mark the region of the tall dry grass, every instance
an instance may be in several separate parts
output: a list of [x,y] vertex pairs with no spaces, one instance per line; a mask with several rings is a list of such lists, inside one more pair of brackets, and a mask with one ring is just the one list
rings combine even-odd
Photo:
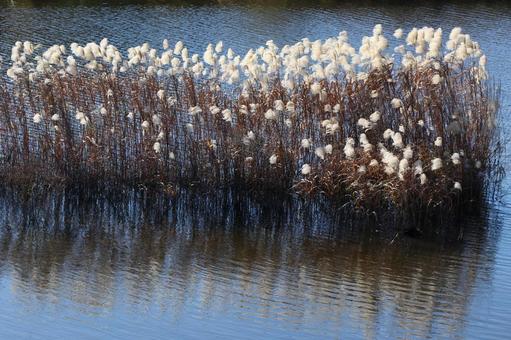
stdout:
[[[383,34],[376,29],[364,44],[370,49],[356,53],[348,48],[349,61],[337,61],[343,67],[322,77],[317,65],[327,66],[324,58],[343,60],[339,55],[328,58],[333,40],[318,46],[308,41],[278,52],[272,44],[254,53],[266,61],[241,62],[231,55],[221,60],[218,46],[201,60],[184,53],[182,44],[173,50],[165,46],[161,58],[146,45],[129,50],[128,60],[120,61],[120,52],[103,41],[100,45],[72,46],[72,51],[80,60],[64,59],[67,50],[59,45],[34,58],[34,46],[27,42],[13,49],[12,64],[0,81],[0,159],[1,177],[4,182],[116,186],[122,185],[156,187],[172,192],[178,187],[229,188],[265,195],[276,193],[296,193],[309,199],[320,197],[360,210],[398,212],[416,220],[438,211],[459,212],[470,202],[479,202],[501,173],[499,162],[501,148],[496,127],[499,97],[498,89],[487,78],[479,46],[461,33],[449,40],[456,43],[451,54],[418,53],[410,63],[410,53],[388,56],[378,45]],[[290,75],[289,55],[299,61],[300,55],[313,56],[315,47],[321,56],[308,74],[298,73]],[[408,45],[419,46],[419,38],[407,37]],[[472,52],[459,56],[459,46],[470,47]],[[340,34],[335,46],[344,46],[345,38]],[[255,66],[264,65],[255,76],[249,72]],[[294,49],[303,51],[297,56],[288,51]],[[354,59],[369,59],[366,66]],[[430,52],[436,38],[429,37]],[[248,75],[239,79],[239,71]]]

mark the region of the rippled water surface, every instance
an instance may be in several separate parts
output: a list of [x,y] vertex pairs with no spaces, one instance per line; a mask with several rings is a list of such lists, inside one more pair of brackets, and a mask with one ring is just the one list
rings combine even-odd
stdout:
[[[0,338],[111,338],[126,339],[197,338],[450,338],[503,339],[511,335],[511,202],[506,195],[500,202],[492,203],[485,216],[465,222],[462,241],[429,241],[400,237],[395,240],[364,231],[364,226],[348,226],[344,222],[331,220],[328,212],[312,217],[304,209],[289,209],[278,203],[262,208],[252,202],[240,212],[221,200],[168,202],[155,199],[126,198],[126,203],[114,207],[107,201],[91,201],[69,194],[55,194],[27,203],[9,191],[0,194]],[[274,7],[135,5],[112,6],[87,4],[79,6],[64,4],[32,7],[30,2],[0,1],[0,52],[6,56],[16,40],[30,40],[44,44],[86,42],[107,36],[113,44],[126,47],[147,41],[158,46],[164,38],[186,41],[192,50],[202,49],[211,41],[222,40],[239,53],[272,39],[279,44],[290,43],[307,36],[312,39],[325,38],[347,29],[354,44],[378,22],[388,28],[433,25],[448,29],[460,25],[480,42],[489,57],[490,69],[500,83],[504,97],[502,126],[508,124],[511,82],[511,8],[504,3],[425,5],[421,7],[347,4],[327,7]],[[504,194],[510,185],[510,177],[503,182]]]

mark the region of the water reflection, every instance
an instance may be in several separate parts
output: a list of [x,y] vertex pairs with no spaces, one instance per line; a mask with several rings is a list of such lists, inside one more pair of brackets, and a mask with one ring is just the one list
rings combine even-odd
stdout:
[[[353,229],[336,225],[326,216],[308,216],[307,209],[294,206],[295,216],[289,216],[285,206],[262,210],[255,202],[243,203],[243,212],[234,213],[223,208],[228,202],[201,199],[200,203],[191,197],[174,202],[152,197],[128,196],[121,207],[104,199],[89,200],[71,193],[48,193],[33,200],[22,199],[18,193],[5,192],[0,202],[0,282],[7,280],[9,293],[26,308],[48,304],[66,305],[94,318],[104,318],[105,313],[120,319],[127,316],[117,315],[120,307],[140,313],[174,320],[180,324],[180,331],[193,336],[195,328],[182,322],[190,318],[200,319],[228,311],[243,320],[233,324],[229,318],[219,321],[223,334],[244,332],[248,337],[261,335],[257,325],[284,324],[286,336],[331,334],[364,334],[369,337],[377,337],[379,332],[399,338],[463,334],[465,317],[474,289],[490,280],[493,257],[491,251],[495,236],[488,237],[483,227],[467,227],[464,241],[446,244],[401,238],[390,245],[388,239],[373,233],[349,232]],[[134,325],[130,330],[132,336],[140,332]],[[0,299],[5,298],[6,288],[1,288]],[[201,331],[214,332],[209,328]]]

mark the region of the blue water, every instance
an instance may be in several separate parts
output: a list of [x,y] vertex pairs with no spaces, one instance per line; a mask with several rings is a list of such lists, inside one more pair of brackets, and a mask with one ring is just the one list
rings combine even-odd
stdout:
[[[511,177],[505,177],[503,184],[503,195],[499,201],[492,201],[485,216],[467,221],[463,241],[415,240],[401,237],[393,243],[372,234],[366,237],[356,230],[329,225],[328,217],[320,218],[274,215],[239,218],[221,209],[182,207],[164,216],[153,216],[148,206],[119,213],[99,203],[93,209],[71,198],[64,199],[60,210],[46,202],[28,207],[8,197],[0,199],[0,338],[62,339],[67,338],[161,339],[176,338],[330,338],[378,339],[443,338],[504,339],[511,333],[511,200],[507,194]],[[511,7],[504,5],[470,5],[456,4],[421,6],[370,6],[342,5],[325,8],[212,6],[179,8],[165,5],[11,7],[8,2],[0,11],[0,51],[7,54],[16,40],[31,40],[45,45],[82,43],[107,37],[120,48],[147,42],[158,46],[164,38],[185,41],[191,50],[201,51],[208,43],[220,40],[240,54],[271,39],[281,45],[306,37],[314,39],[336,36],[340,30],[347,30],[354,45],[379,22],[390,31],[397,27],[442,26],[445,32],[458,25],[480,42],[489,59],[489,69],[501,85],[503,97],[501,125],[506,132],[510,114],[511,64],[508,54],[511,49]]]

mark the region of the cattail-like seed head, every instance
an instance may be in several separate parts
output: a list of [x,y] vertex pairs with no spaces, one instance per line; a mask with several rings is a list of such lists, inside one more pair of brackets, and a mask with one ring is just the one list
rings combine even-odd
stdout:
[[309,149],[311,145],[311,140],[306,138],[305,138],[301,140],[301,147],[305,149]]
[[275,111],[271,109],[268,109],[265,113],[264,115],[267,120],[275,120],[277,119],[277,115]]
[[391,101],[391,105],[394,109],[398,109],[398,108],[402,107],[402,102],[401,100],[397,98],[393,98]]
[[333,148],[332,144],[329,144],[325,146],[324,149],[326,154],[332,154]]
[[270,156],[269,161],[270,164],[273,165],[277,163],[277,156],[274,154]]
[[380,120],[381,114],[379,111],[377,111],[373,112],[369,117],[369,119],[372,123],[376,123]]
[[442,145],[442,137],[437,137],[434,142],[434,145],[438,147],[441,147]]
[[427,178],[426,174],[422,173],[420,176],[420,183],[421,185],[425,185],[427,182]]
[[441,169],[442,167],[442,159],[438,158],[433,158],[431,162],[431,170],[435,171]]
[[307,174],[308,176],[311,172],[311,166],[308,164],[303,164],[301,169],[301,173],[306,176]]
[[460,154],[456,152],[457,153],[453,153],[451,157],[452,162],[454,165],[458,165],[461,164],[460,158]]
[[323,160],[325,159],[325,148],[321,147],[317,147],[315,150],[315,152],[316,156]]
[[160,153],[161,149],[161,145],[160,142],[155,142],[153,145],[153,149],[156,153]]
[[33,122],[36,124],[39,124],[42,120],[42,115],[38,113],[36,114],[35,114],[33,118]]

